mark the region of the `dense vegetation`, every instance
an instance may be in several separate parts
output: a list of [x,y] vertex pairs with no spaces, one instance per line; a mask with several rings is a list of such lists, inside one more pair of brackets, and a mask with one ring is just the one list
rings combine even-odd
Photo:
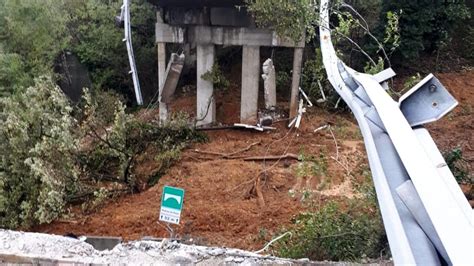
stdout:
[[[114,90],[133,100],[133,95],[130,87],[132,83],[128,71],[128,60],[125,47],[122,41],[123,37],[123,29],[116,26],[114,19],[120,12],[122,1],[118,0],[101,1],[97,0],[62,0],[58,1],[48,0],[43,1],[35,0],[22,1],[6,0],[0,0],[0,21],[0,94],[7,95],[13,93],[19,89],[32,85],[35,77],[43,75],[54,76],[53,69],[55,64],[62,53],[69,51],[77,55],[81,62],[87,66],[91,74],[93,83],[93,89],[102,90]],[[132,1],[131,12],[141,16],[132,16],[136,61],[145,93],[151,93],[156,84],[156,68],[148,67],[154,64],[156,59],[154,45],[154,30],[155,12],[153,7],[144,0]]]
[[[50,222],[64,214],[67,203],[87,201],[96,202],[118,191],[127,192],[136,192],[157,181],[170,165],[179,158],[180,152],[188,143],[204,138],[188,126],[186,117],[179,117],[162,126],[156,121],[143,121],[136,115],[127,113],[125,103],[131,94],[131,80],[128,73],[128,60],[123,38],[123,30],[115,25],[114,18],[120,11],[122,1],[76,0],[30,0],[26,1],[0,0],[0,216],[0,228],[25,228],[37,224]],[[136,56],[142,82],[153,90],[155,82],[154,53],[154,28],[155,14],[154,7],[143,1],[133,1],[132,11],[141,14],[133,17],[134,39],[136,46]],[[75,54],[91,73],[93,86],[85,92],[82,101],[74,106],[57,85],[60,76],[53,71],[59,57],[68,51]],[[138,180],[134,171],[140,153],[147,149],[155,150],[158,155],[153,159],[161,166],[146,177]],[[85,207],[94,207],[87,203]]]

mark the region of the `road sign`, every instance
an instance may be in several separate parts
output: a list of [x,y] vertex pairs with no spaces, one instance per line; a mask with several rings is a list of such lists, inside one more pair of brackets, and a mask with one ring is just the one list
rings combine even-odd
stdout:
[[183,206],[184,194],[184,190],[180,188],[171,187],[166,185],[163,189],[161,203],[161,207],[160,211],[159,220],[175,224],[179,224],[181,211]]

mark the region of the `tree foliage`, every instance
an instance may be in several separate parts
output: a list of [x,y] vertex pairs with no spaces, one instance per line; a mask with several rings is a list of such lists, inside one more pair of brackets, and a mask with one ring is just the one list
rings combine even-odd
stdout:
[[0,130],[0,227],[15,228],[19,226],[27,226],[37,223],[49,222],[58,217],[63,211],[66,195],[74,193],[76,188],[77,172],[73,155],[76,149],[76,143],[72,132],[74,125],[74,121],[70,114],[72,110],[67,100],[59,88],[54,84],[50,78],[43,77],[36,79],[34,86],[30,87],[23,93],[16,94],[10,97],[1,99]]
[[403,58],[408,59],[408,58],[415,59],[419,57],[421,53],[425,52],[430,53],[439,49],[449,41],[454,30],[471,17],[471,11],[466,5],[464,0],[456,1],[430,1],[426,0],[420,1],[407,1],[392,0],[383,2],[383,12],[398,12],[400,16],[399,24],[401,32],[401,36],[399,53]]
[[[88,68],[91,73],[94,87],[101,89],[112,89],[126,96],[132,96],[132,82],[129,72],[129,65],[126,48],[123,42],[123,28],[116,26],[114,19],[118,14],[123,1],[119,0],[110,0],[106,1],[96,0],[68,0],[68,4],[64,8],[70,15],[68,27],[72,40],[70,48]],[[155,63],[154,24],[156,20],[154,8],[144,0],[132,1],[131,8],[132,28],[135,56],[138,70],[143,88],[151,90],[156,87],[156,72]]]
[[[123,40],[123,29],[115,25],[115,16],[119,14],[122,1],[118,0],[101,1],[97,0],[26,0],[22,1],[10,0],[1,0],[0,17],[0,90],[2,95],[7,95],[19,89],[32,85],[35,77],[52,74],[54,65],[59,55],[67,50],[74,52],[87,67],[91,74],[94,88],[115,90],[127,96],[132,96],[132,82],[130,77],[127,53]],[[150,91],[156,87],[156,68],[149,67],[155,63],[154,34],[154,27],[155,15],[154,8],[144,0],[132,1],[131,6],[134,44],[137,66],[145,92]]]
[[254,14],[257,24],[263,27],[272,28],[281,36],[288,37],[296,41],[301,40],[304,35],[307,34],[310,40],[315,34],[315,30],[313,25],[317,20],[318,16],[312,3],[312,0],[297,0],[293,1],[281,0],[246,0],[249,10]]
[[70,38],[67,32],[68,15],[63,12],[62,7],[63,1],[49,0],[30,0],[26,1],[6,0],[1,0],[0,17],[0,90],[2,95],[8,95],[20,88],[25,88],[34,84],[34,78],[43,75],[50,75],[52,71],[53,62],[55,58],[69,43]]

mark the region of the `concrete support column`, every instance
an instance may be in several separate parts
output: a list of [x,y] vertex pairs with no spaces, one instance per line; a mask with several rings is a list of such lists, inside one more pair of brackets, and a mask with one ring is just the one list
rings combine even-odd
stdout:
[[302,66],[303,52],[304,48],[295,48],[294,51],[293,65],[292,84],[291,90],[290,109],[290,119],[291,119],[297,116],[299,87],[300,83],[301,74]]
[[[165,79],[166,65],[166,44],[163,42],[157,42],[157,50],[158,72],[158,89],[159,97],[158,95],[159,109],[159,117],[160,123],[167,121],[168,117],[168,105],[161,102],[162,91]],[[161,25],[158,23],[163,23],[163,12],[160,8],[156,13],[157,25]],[[154,26],[157,27],[159,26]]]
[[257,122],[258,100],[258,95],[260,72],[260,46],[251,46],[243,45],[242,70],[242,76],[241,99],[241,111],[240,115],[241,119],[241,123],[251,124],[255,124]]
[[165,80],[166,64],[166,44],[164,43],[157,43],[158,66],[158,75],[159,97],[159,114],[160,122],[164,122],[167,121],[168,117],[168,104],[161,101],[163,86]]
[[213,44],[198,44],[197,47],[197,114],[197,126],[207,125],[215,122],[216,115],[215,108],[215,100],[213,96],[213,86],[212,82],[202,79],[202,75],[209,71],[211,71],[214,63],[215,57],[215,48]]

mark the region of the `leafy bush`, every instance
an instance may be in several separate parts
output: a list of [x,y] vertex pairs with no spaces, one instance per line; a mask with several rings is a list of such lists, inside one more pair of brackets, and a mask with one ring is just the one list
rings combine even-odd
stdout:
[[[151,122],[141,121],[136,117],[125,112],[125,106],[118,97],[108,93],[93,97],[87,92],[85,96],[85,105],[80,124],[76,122],[72,115],[72,109],[66,97],[50,78],[43,77],[37,79],[34,86],[0,100],[0,185],[0,227],[9,228],[28,227],[35,224],[51,222],[62,214],[67,203],[86,199],[90,196],[95,196],[95,201],[91,203],[90,208],[98,207],[111,191],[107,191],[96,181],[110,181],[126,185],[131,192],[139,190],[133,169],[138,157],[151,145],[157,153],[156,160],[162,164],[159,170],[161,174],[178,159],[180,151],[192,141],[205,139],[204,137],[191,128],[184,119],[175,119],[162,126]],[[156,174],[151,173],[149,178],[158,178]]]
[[348,203],[349,207],[346,211],[343,205],[333,201],[327,203],[315,213],[306,212],[299,215],[293,222],[293,226],[291,230],[292,236],[285,238],[275,246],[275,250],[279,256],[294,258],[308,258],[312,260],[346,260],[355,261],[364,258],[375,258],[380,256],[381,251],[387,248],[387,243],[382,223],[379,214],[374,210],[374,206],[363,200],[356,200]]
[[[328,85],[326,71],[323,64],[321,51],[318,47],[315,51],[315,58],[313,59],[306,60],[303,66],[302,73],[302,89],[314,100],[322,98],[321,89],[323,89],[325,95],[329,95],[332,90],[328,90],[326,85]],[[319,87],[322,86],[322,88]]]
[[75,123],[70,114],[72,110],[67,100],[59,88],[52,82],[51,78],[43,77],[36,80],[34,86],[29,88],[23,93],[18,93],[10,97],[1,99],[0,158],[0,226],[9,228],[49,222],[56,218],[63,212],[66,199],[66,195],[73,194],[76,189],[77,173],[74,154],[76,149],[76,145],[72,131]]
[[467,166],[468,162],[464,159],[461,148],[456,148],[451,150],[444,152],[444,157],[447,164],[456,179],[459,183],[463,183],[474,184],[474,179],[473,177],[469,175],[468,167]]
[[214,86],[220,89],[225,90],[230,86],[230,82],[224,75],[219,65],[220,64],[215,63],[212,67],[212,69],[201,76],[201,78],[207,81],[212,82]]
[[17,91],[21,88],[26,87],[32,82],[31,77],[29,76],[22,58],[18,54],[10,53],[2,53],[0,50],[0,97],[8,96],[13,93]]
[[285,36],[297,41],[301,40],[305,33],[308,35],[308,39],[311,39],[316,33],[313,25],[317,19],[317,14],[314,9],[313,1],[309,0],[298,0],[294,1],[280,0],[246,0],[250,12],[254,14],[256,21],[259,26],[272,28],[281,36]]
[[[191,142],[204,140],[204,137],[188,125],[187,121],[183,118],[177,117],[162,125],[154,122],[141,121],[137,117],[125,112],[125,106],[117,97],[114,102],[115,109],[112,116],[113,120],[110,125],[106,120],[111,119],[101,115],[101,103],[87,92],[84,97],[86,103],[82,125],[83,136],[92,142],[82,151],[81,158],[85,174],[95,181],[103,180],[124,183],[132,191],[139,191],[140,185],[133,172],[138,156],[150,147],[157,151],[156,161],[161,161],[160,174],[164,173],[173,162],[179,159],[179,152]],[[150,179],[145,181],[151,184],[157,181],[157,174],[150,173]]]

